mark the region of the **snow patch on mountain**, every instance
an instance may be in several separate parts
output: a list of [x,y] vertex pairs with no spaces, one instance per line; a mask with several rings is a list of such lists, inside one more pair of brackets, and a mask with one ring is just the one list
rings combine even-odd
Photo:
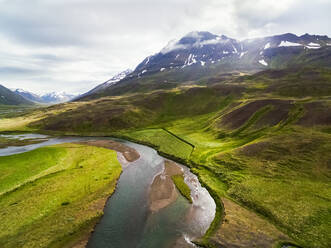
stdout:
[[132,70],[131,69],[127,69],[127,70],[121,72],[117,74],[103,84],[102,84],[105,89],[107,87],[113,85],[125,78],[125,77],[131,73],[132,73]]
[[190,54],[188,58],[186,60],[182,68],[187,67],[185,66],[189,66],[193,64],[197,63],[196,58],[195,60],[196,55]]
[[246,52],[241,52],[239,58],[241,58],[246,54],[247,54],[248,51],[244,51]]
[[149,63],[150,59],[151,56],[147,57],[147,60],[145,64],[146,65]]
[[320,44],[311,42],[307,45],[310,46],[320,46]]
[[298,46],[302,46],[302,44],[298,43],[291,42],[287,41],[281,41],[281,44],[280,42],[279,47],[285,47]]
[[265,66],[268,66],[268,63],[263,59],[262,59],[258,61],[259,63]]
[[231,43],[232,46],[234,50],[234,53],[238,53],[238,52],[235,46]]
[[306,47],[306,48],[311,49],[317,49],[321,48],[321,45],[317,43],[310,42]]
[[264,46],[264,50],[270,48],[270,42],[269,42]]

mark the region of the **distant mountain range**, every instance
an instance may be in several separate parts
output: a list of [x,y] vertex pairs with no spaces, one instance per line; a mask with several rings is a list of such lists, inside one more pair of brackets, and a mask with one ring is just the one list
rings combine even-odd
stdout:
[[30,101],[20,95],[13,92],[9,89],[1,85],[0,86],[0,104],[7,105],[33,105],[33,102]]
[[78,95],[68,94],[64,92],[61,93],[53,92],[40,95],[35,94],[25,90],[19,89],[17,89],[13,92],[23,97],[27,100],[37,103],[53,104],[57,103],[61,103],[69,101],[77,97],[77,96]]
[[326,67],[331,68],[331,39],[326,36],[305,34],[300,36],[289,33],[261,38],[249,39],[241,41],[223,35],[219,36],[208,32],[192,32],[178,40],[171,41],[159,52],[144,59],[133,71],[129,69],[118,74],[84,94],[78,96],[70,94],[53,92],[42,95],[38,95],[21,89],[15,89],[14,93],[31,102],[38,103],[54,104],[74,100],[89,99],[112,95],[117,95],[163,89],[176,88],[179,84],[196,82],[217,77],[231,73],[251,73],[271,69],[281,69],[306,66],[313,67]]
[[315,66],[316,67],[331,67],[331,39],[326,36],[304,34],[300,37],[290,33],[253,39],[248,39],[241,41],[223,35],[219,36],[208,32],[192,32],[178,40],[172,41],[159,52],[153,55],[146,57],[136,68],[133,72],[127,71],[115,80],[110,80],[98,86],[92,90],[82,95],[79,99],[97,98],[101,96],[114,95],[120,95],[126,93],[168,88],[176,87],[180,83],[194,81],[220,74],[244,72],[252,73],[268,69],[282,69],[290,67]]

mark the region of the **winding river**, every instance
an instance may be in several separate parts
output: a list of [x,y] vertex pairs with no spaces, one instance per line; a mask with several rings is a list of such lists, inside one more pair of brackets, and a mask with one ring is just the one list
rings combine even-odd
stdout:
[[[192,247],[196,246],[190,241],[200,237],[205,233],[213,219],[215,214],[216,205],[206,189],[201,186],[196,176],[184,165],[179,165],[183,168],[185,181],[190,188],[193,204],[190,204],[183,196],[179,195],[175,202],[164,208],[154,213],[149,210],[148,197],[149,188],[154,178],[163,171],[165,158],[161,157],[154,149],[146,146],[122,140],[113,139],[135,149],[139,152],[140,158],[133,162],[128,162],[123,158],[122,154],[118,153],[118,157],[123,167],[123,172],[119,179],[116,191],[107,202],[104,211],[104,215],[96,226],[87,244],[87,248],[145,248]],[[104,140],[110,138],[100,137],[58,137],[56,138],[50,138],[46,141],[37,144],[33,144],[19,147],[9,147],[0,149],[0,156],[8,155],[26,152],[43,146],[64,143],[91,140]],[[36,134],[29,134],[28,138],[47,138]]]

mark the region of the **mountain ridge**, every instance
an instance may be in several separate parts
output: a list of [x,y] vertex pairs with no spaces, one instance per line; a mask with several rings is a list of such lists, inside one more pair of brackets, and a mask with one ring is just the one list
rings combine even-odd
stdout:
[[92,89],[81,96],[82,98],[84,95],[88,95],[91,94],[96,93],[110,86],[114,85],[120,81],[133,72],[133,70],[129,69],[127,69],[123,71],[117,74],[116,74],[111,78],[103,83],[98,85]]
[[96,87],[90,91],[77,98],[77,100],[96,98],[109,95],[119,95],[131,92],[176,87],[181,83],[200,80],[206,77],[217,76],[221,74],[234,73],[253,73],[269,69],[283,69],[288,67],[305,66],[331,67],[331,39],[325,35],[313,35],[305,34],[300,36],[290,33],[251,39],[246,39],[241,41],[222,35],[217,35],[204,31],[203,32],[195,31],[189,33],[180,39],[171,41],[156,54],[146,57],[135,69],[120,80],[113,84],[108,84],[104,83]]
[[0,104],[9,105],[31,105],[35,104],[33,102],[26,99],[20,95],[16,93],[11,91],[11,90],[0,84]]
[[16,89],[12,91],[28,100],[37,103],[49,104],[60,103],[66,102],[71,100],[78,96],[73,94],[68,94],[64,92],[51,92],[43,94],[36,94],[26,90],[20,89]]
[[331,39],[327,36],[305,34],[301,36],[289,33],[284,34],[251,39],[246,39],[242,41],[231,38],[224,35],[219,36],[208,32],[192,32],[175,42],[171,42],[158,53],[148,57],[139,64],[133,73],[139,76],[150,71],[155,72],[161,70],[171,69],[175,67],[184,67],[196,64],[203,66],[231,58],[238,60],[243,59],[251,54],[251,57],[255,57],[252,62],[255,62],[255,67],[257,67],[257,63],[266,66],[269,64],[258,62],[265,59],[263,51],[268,49],[293,46],[302,49],[318,49],[327,46],[331,46]]

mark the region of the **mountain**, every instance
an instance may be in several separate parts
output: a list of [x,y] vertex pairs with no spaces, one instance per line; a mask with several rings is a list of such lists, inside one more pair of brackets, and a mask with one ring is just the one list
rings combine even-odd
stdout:
[[228,58],[233,56],[240,57],[243,49],[239,41],[227,37],[223,35],[219,36],[206,32],[192,32],[177,41],[171,41],[158,53],[148,57],[139,64],[133,73],[140,76],[146,73],[150,73],[167,70],[175,68],[183,68],[194,65],[204,66],[218,62],[225,58]]
[[0,86],[0,104],[9,105],[31,105],[34,103],[28,100],[16,93],[11,91],[11,90],[1,85]]
[[15,89],[14,92],[19,95],[30,101],[38,103],[43,103],[43,102],[42,98],[38,95],[28,91],[21,89]]
[[57,92],[52,92],[42,95],[41,98],[43,103],[60,103],[67,102],[75,98],[78,95],[68,94],[64,92],[59,93]]
[[140,76],[144,74],[167,70],[175,68],[183,68],[194,65],[207,66],[219,62],[227,63],[232,65],[232,69],[237,69],[239,68],[248,70],[253,68],[274,67],[278,67],[273,59],[277,56],[286,54],[288,58],[284,60],[289,60],[290,55],[297,55],[301,53],[308,53],[312,50],[327,49],[330,53],[331,39],[326,36],[311,35],[307,34],[301,36],[297,36],[291,33],[286,34],[254,39],[249,39],[242,41],[236,40],[223,35],[221,36],[215,35],[208,32],[192,32],[177,41],[172,41],[157,54],[148,57],[138,65],[133,74]]
[[167,89],[177,87],[179,84],[196,82],[213,77],[217,78],[221,75],[244,73],[252,73],[268,69],[283,69],[291,67],[306,66],[331,67],[331,40],[328,36],[312,35],[307,34],[299,36],[290,33],[253,39],[248,39],[241,41],[222,35],[216,35],[209,32],[192,32],[178,40],[171,41],[158,53],[147,57],[138,65],[134,71],[129,73],[123,78],[115,83],[104,83],[78,98],[79,99],[94,99],[102,96],[115,95],[160,89]]
[[92,93],[97,93],[109,87],[114,85],[118,82],[120,81],[133,72],[131,69],[127,69],[127,70],[121,72],[117,74],[110,79],[103,83],[97,86],[88,92],[83,95],[85,95],[94,94]]
[[69,101],[77,97],[77,95],[69,94],[68,94],[64,92],[59,93],[55,92],[47,93],[42,95],[38,95],[28,91],[21,89],[17,89],[13,91],[13,92],[21,96],[27,100],[37,103],[53,104],[57,103],[61,103]]

